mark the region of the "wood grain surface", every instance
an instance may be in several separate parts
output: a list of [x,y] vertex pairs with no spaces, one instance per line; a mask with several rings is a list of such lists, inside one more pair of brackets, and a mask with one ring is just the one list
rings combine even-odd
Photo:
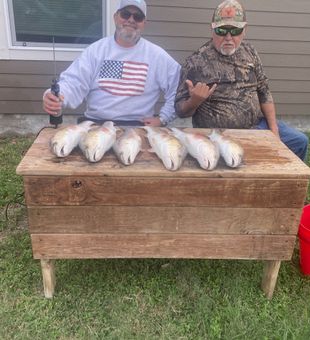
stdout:
[[161,233],[222,234],[245,234],[272,235],[279,234],[296,235],[298,227],[301,209],[275,208],[222,208],[210,207],[206,208],[196,207],[168,207],[92,206],[75,206],[35,207],[28,207],[29,233],[62,233],[66,234],[107,233],[116,234],[129,233]]
[[[167,171],[155,154],[148,151],[149,145],[143,136],[143,149],[132,166],[123,166],[110,150],[99,163],[89,163],[78,149],[66,158],[58,158],[50,152],[49,141],[56,131],[52,129],[44,129],[37,138],[17,168],[17,173],[23,176],[33,254],[34,258],[41,259],[45,296],[52,298],[55,286],[54,259],[125,258],[248,259],[266,260],[262,287],[268,298],[272,296],[280,266],[281,260],[290,260],[293,253],[300,217],[307,192],[310,169],[269,131],[249,130],[226,130],[222,133],[240,144],[245,149],[244,163],[237,169],[230,169],[221,161],[214,171],[202,170],[193,158],[187,156],[181,168],[176,172]],[[194,129],[205,136],[211,132],[206,129]]]
[[301,179],[263,179],[255,178],[251,179],[223,178],[191,178],[143,177],[139,178],[135,176],[131,177],[85,177],[65,176],[61,177],[41,176],[24,176],[24,182],[27,205],[118,205],[141,206],[223,206],[246,207],[301,207],[305,198],[308,181]]
[[[242,145],[245,150],[244,164],[239,169],[230,169],[222,163],[213,171],[206,171],[199,168],[196,161],[188,156],[180,170],[173,172],[166,170],[156,155],[147,151],[148,145],[144,138],[144,151],[139,154],[136,163],[131,166],[122,166],[111,151],[99,163],[89,164],[78,149],[73,154],[63,159],[56,158],[49,149],[49,140],[56,130],[46,128],[38,137],[18,167],[17,173],[23,174],[26,200],[29,213],[29,224],[35,258],[144,257],[208,258],[240,258],[276,260],[289,259],[292,253],[299,220],[308,186],[309,168],[268,131],[244,130],[227,130],[222,132]],[[206,135],[211,131],[204,129],[194,129]]]
[[249,259],[272,260],[290,260],[295,242],[295,236],[279,235],[232,235],[178,234],[173,235],[165,234],[107,234],[103,235],[97,234],[31,234],[34,259],[98,258],[201,258],[224,259]]
[[[50,151],[49,142],[57,130],[53,129],[44,129],[40,134],[17,168],[17,173],[21,175],[29,175],[86,176],[133,177],[146,176],[173,177],[180,177],[229,178],[291,178],[308,179],[310,175],[310,169],[269,131],[253,130],[226,130],[222,133],[241,144],[245,151],[244,164],[237,169],[230,169],[221,161],[215,170],[209,171],[201,169],[196,161],[191,156],[187,156],[181,168],[175,172],[166,170],[156,155],[148,151],[148,144],[144,138],[144,150],[138,155],[134,164],[130,166],[124,166],[118,161],[112,151],[108,152],[100,162],[92,164],[86,160],[79,149],[74,150],[68,157],[58,158]],[[188,128],[187,131],[193,131],[208,135],[211,131],[207,129],[192,129]]]

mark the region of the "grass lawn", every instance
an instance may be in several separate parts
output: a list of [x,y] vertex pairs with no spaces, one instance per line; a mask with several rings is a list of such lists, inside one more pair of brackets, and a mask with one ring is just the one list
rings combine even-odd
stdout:
[[33,260],[23,197],[22,177],[15,175],[15,169],[25,151],[32,144],[33,138],[0,139],[0,339],[196,339],[310,339],[310,276],[304,277],[299,272],[298,244],[291,262],[282,262],[273,300],[267,301],[259,287],[262,277],[263,263],[258,261],[199,260],[75,260],[56,261],[56,270],[57,284],[54,299],[44,299],[39,261]]

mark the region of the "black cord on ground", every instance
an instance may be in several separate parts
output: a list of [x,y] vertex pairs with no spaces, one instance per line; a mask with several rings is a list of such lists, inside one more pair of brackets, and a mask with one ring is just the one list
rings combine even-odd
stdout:
[[7,203],[6,204],[4,209],[4,213],[5,221],[7,222],[9,218],[8,217],[8,211],[11,204],[18,204],[23,206],[27,206],[24,203],[19,201],[18,198],[24,198],[24,192],[23,192],[16,194],[15,198],[10,201]]

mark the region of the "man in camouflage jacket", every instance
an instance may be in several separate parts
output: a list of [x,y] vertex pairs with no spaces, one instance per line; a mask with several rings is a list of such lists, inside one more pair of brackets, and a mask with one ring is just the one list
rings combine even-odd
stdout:
[[308,138],[302,133],[288,126],[283,122],[277,121],[274,103],[268,84],[268,79],[264,72],[262,64],[257,52],[251,44],[243,41],[245,35],[246,19],[244,8],[235,0],[225,0],[215,10],[212,21],[212,39],[201,47],[187,59],[182,67],[180,80],[175,101],[175,108],[180,117],[192,117],[193,127],[206,128],[269,129],[278,137],[295,153],[304,161],[307,153]]

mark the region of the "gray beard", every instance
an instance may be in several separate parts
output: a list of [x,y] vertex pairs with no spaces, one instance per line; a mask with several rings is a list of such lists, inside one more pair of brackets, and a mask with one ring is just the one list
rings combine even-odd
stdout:
[[135,45],[141,36],[141,31],[139,30],[132,31],[128,32],[126,29],[122,28],[121,29],[117,29],[116,32],[117,37],[122,40],[129,44]]
[[236,51],[236,48],[235,48],[231,50],[227,51],[222,48],[221,47],[220,51],[222,55],[229,56],[233,55]]

